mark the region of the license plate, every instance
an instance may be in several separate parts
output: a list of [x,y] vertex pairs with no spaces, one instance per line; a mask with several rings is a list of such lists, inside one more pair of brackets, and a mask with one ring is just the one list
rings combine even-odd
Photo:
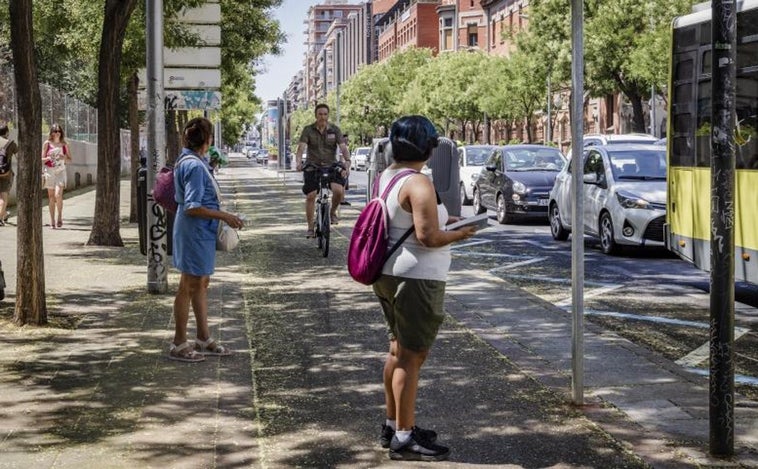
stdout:
[[539,199],[538,201],[538,205],[541,206],[547,206],[548,204],[548,199]]

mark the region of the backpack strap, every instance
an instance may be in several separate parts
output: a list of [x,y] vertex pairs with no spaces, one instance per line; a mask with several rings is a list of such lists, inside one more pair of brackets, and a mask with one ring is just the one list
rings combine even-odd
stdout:
[[[385,189],[382,194],[382,200],[386,200],[389,193],[394,186],[401,178],[419,172],[409,169],[401,171],[393,177]],[[387,252],[384,258],[385,263],[400,246],[415,230],[415,225],[412,225]],[[378,193],[378,183],[375,187]]]
[[[384,201],[388,197],[389,193],[394,186],[402,177],[418,173],[416,170],[407,169],[399,172],[392,178],[385,189],[382,193],[381,197]],[[379,186],[379,181],[380,183],[382,173],[379,173],[376,178],[374,186],[372,191],[373,193],[372,198],[376,198],[378,196]]]

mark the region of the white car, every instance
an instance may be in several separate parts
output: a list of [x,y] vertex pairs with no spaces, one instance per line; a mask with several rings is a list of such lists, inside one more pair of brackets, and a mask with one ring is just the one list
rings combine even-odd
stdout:
[[[584,203],[583,230],[585,234],[599,238],[602,251],[607,254],[617,254],[623,245],[647,246],[664,246],[664,226],[666,215],[666,148],[656,145],[625,144],[592,146],[586,148],[582,166]],[[565,241],[572,230],[571,194],[572,172],[576,163],[572,159],[557,176],[549,198],[549,218],[553,239]]]
[[351,170],[361,170],[365,171],[368,167],[368,159],[371,147],[359,147],[354,150],[351,156]]
[[478,177],[485,162],[492,152],[495,146],[489,145],[467,145],[458,148],[460,175],[460,199],[462,205],[471,205],[473,198],[473,191],[474,185]]

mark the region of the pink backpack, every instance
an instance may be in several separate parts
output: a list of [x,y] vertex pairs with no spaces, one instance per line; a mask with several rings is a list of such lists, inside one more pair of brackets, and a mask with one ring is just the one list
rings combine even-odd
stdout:
[[176,162],[174,167],[169,166],[163,166],[156,176],[154,187],[152,192],[155,202],[161,206],[167,211],[175,214],[178,208],[178,204],[175,199],[174,173],[174,169],[179,163],[188,157],[199,159],[195,156],[189,154],[182,157]]
[[403,177],[417,172],[412,170],[404,170],[395,175],[391,180],[380,197],[378,197],[379,181],[379,175],[376,179],[373,188],[372,198],[362,210],[354,226],[348,249],[347,261],[348,271],[353,279],[366,285],[372,285],[379,277],[386,261],[413,231],[413,225],[388,251],[389,229],[389,218],[386,206],[386,199],[393,186]]

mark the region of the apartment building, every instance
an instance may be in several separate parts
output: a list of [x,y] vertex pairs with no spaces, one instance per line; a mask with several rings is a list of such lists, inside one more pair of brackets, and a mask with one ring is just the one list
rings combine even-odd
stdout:
[[431,48],[436,54],[439,49],[438,44],[438,33],[437,29],[438,17],[436,9],[441,0],[398,0],[376,23],[379,33],[377,40],[378,60],[383,61],[395,53],[409,47]]
[[487,21],[480,0],[442,0],[437,8],[439,37],[439,52],[462,50],[486,50]]

